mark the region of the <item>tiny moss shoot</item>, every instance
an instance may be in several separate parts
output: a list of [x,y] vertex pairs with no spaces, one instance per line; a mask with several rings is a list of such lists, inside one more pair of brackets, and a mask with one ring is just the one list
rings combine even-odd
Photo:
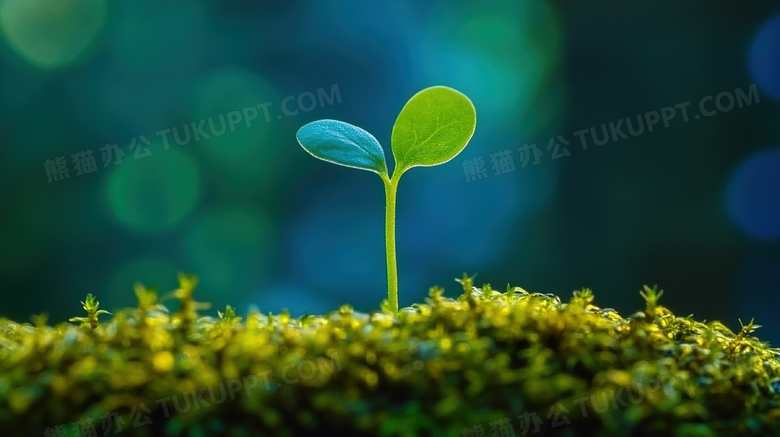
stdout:
[[95,297],[90,293],[86,297],[85,301],[81,303],[84,309],[87,313],[87,317],[74,317],[68,320],[71,322],[78,322],[82,328],[89,329],[96,329],[99,323],[97,318],[103,314],[112,314],[104,310],[99,310],[99,303]]
[[384,151],[376,138],[361,128],[337,120],[320,120],[309,123],[300,128],[296,136],[301,146],[312,155],[327,162],[378,173],[384,184],[386,201],[385,229],[388,289],[388,306],[396,314],[398,310],[398,288],[395,235],[396,195],[399,181],[403,173],[410,168],[418,166],[435,166],[451,160],[463,150],[473,135],[476,125],[476,111],[471,101],[463,94],[451,88],[440,86],[434,86],[423,90],[414,95],[403,107],[392,129],[391,146],[395,162],[395,169],[391,177],[388,171]]

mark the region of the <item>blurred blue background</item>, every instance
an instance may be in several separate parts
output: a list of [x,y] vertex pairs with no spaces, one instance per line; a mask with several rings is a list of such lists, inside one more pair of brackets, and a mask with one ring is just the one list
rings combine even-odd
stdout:
[[[759,336],[780,344],[780,160],[780,7],[772,2],[752,2],[750,6],[706,3],[534,2],[280,2],[214,1],[0,0],[0,287],[3,297],[0,315],[24,321],[33,313],[48,312],[55,323],[82,312],[78,303],[90,291],[108,311],[135,303],[132,284],[139,280],[164,292],[175,288],[177,271],[196,273],[201,279],[200,298],[219,308],[231,303],[243,311],[252,303],[264,311],[326,312],[347,301],[362,311],[375,310],[386,293],[382,183],[374,174],[336,166],[312,158],[295,142],[295,131],[305,123],[322,118],[343,120],[368,130],[382,143],[391,162],[389,139],[394,119],[407,99],[427,85],[449,85],[470,96],[478,111],[477,131],[464,153],[443,166],[407,172],[399,187],[397,232],[401,306],[420,301],[432,285],[443,285],[451,297],[460,293],[452,279],[466,271],[502,290],[507,284],[568,297],[575,288],[594,288],[598,304],[629,314],[643,307],[638,291],[645,283],[665,289],[664,304],[678,314],[722,320],[734,330],[753,316],[764,326]],[[688,102],[689,122],[678,112],[668,126],[611,141],[583,149],[575,132],[609,123]],[[698,118],[702,97],[747,90],[755,83],[753,103],[727,110],[728,96],[704,104],[717,115]],[[513,155],[516,171],[497,175],[489,156],[508,148]],[[464,160],[482,157],[488,177],[466,183]],[[543,156],[522,168],[518,147],[536,143]],[[571,156],[555,159],[547,141],[561,135]],[[244,117],[217,136],[232,110]],[[210,118],[202,129],[209,137],[194,138],[193,124]]]

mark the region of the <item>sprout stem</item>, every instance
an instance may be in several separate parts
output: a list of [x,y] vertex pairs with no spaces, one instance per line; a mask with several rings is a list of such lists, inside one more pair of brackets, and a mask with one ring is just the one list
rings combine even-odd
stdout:
[[397,172],[398,179],[394,173],[392,180],[383,175],[382,178],[385,187],[386,201],[386,212],[385,223],[388,289],[388,302],[396,314],[398,310],[398,295],[397,272],[395,235],[395,225],[396,193],[401,172]]

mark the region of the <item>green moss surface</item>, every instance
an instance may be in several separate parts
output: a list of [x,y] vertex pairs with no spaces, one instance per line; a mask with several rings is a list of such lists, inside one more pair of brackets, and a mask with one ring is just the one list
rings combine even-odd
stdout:
[[441,289],[433,288],[426,302],[400,311],[362,314],[345,307],[326,315],[295,318],[251,312],[241,319],[229,308],[217,318],[197,316],[203,305],[192,301],[196,280],[182,275],[180,288],[172,293],[181,303],[173,315],[157,302],[156,292],[138,286],[139,308],[125,309],[96,323],[88,316],[80,324],[47,325],[43,316],[26,325],[0,318],[0,434],[14,436],[136,435],[141,436],[355,436],[366,435],[391,436],[709,436],[780,435],[780,354],[752,336],[752,322],[736,334],[718,322],[703,323],[676,316],[658,304],[656,291],[645,287],[645,310],[628,317],[592,305],[593,296],[588,289],[576,293],[566,304],[554,295],[530,293],[516,287],[503,292],[473,287],[469,278],[462,279],[464,294],[456,299],[444,298]]

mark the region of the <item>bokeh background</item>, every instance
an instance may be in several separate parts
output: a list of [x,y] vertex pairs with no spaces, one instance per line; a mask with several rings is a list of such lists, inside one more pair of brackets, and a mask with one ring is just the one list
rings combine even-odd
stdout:
[[[424,87],[443,83],[471,96],[479,114],[476,134],[463,154],[443,166],[407,172],[399,188],[397,229],[401,306],[421,301],[431,285],[443,285],[451,297],[460,293],[454,279],[465,271],[501,290],[508,284],[569,297],[573,289],[593,288],[599,305],[629,314],[643,307],[638,291],[645,283],[665,289],[663,303],[678,314],[722,320],[734,330],[753,316],[763,327],[759,336],[780,345],[780,94],[780,6],[775,2],[728,3],[696,2],[576,2],[506,1],[281,2],[217,1],[0,0],[0,315],[26,322],[30,314],[48,312],[53,323],[81,313],[79,301],[91,291],[108,311],[135,303],[131,285],[138,280],[163,292],[174,289],[178,270],[201,277],[200,300],[214,303],[211,313],[231,303],[242,312],[254,303],[263,311],[326,312],[347,301],[361,311],[375,310],[386,293],[382,184],[374,174],[336,166],[312,158],[296,143],[295,132],[303,124],[321,118],[339,119],[365,128],[382,143],[388,156],[391,127],[405,100]],[[689,101],[689,123],[678,114],[669,127],[583,150],[573,132],[613,121]],[[269,117],[220,136],[166,148],[156,132],[268,102]],[[700,98],[757,84],[759,102],[696,120]],[[341,101],[297,111],[302,93],[332,92],[335,84]],[[496,177],[488,155],[510,149],[518,169]],[[462,161],[482,156],[489,177],[466,183]],[[71,155],[90,149],[95,154],[98,170],[78,176]],[[539,163],[521,168],[517,148],[534,142],[544,152]],[[70,178],[48,182],[45,161],[64,156]],[[569,141],[570,156],[553,160],[546,142],[559,134]],[[122,164],[103,166],[101,147],[116,143],[125,153]],[[129,148],[134,139],[153,154],[136,160]]]

